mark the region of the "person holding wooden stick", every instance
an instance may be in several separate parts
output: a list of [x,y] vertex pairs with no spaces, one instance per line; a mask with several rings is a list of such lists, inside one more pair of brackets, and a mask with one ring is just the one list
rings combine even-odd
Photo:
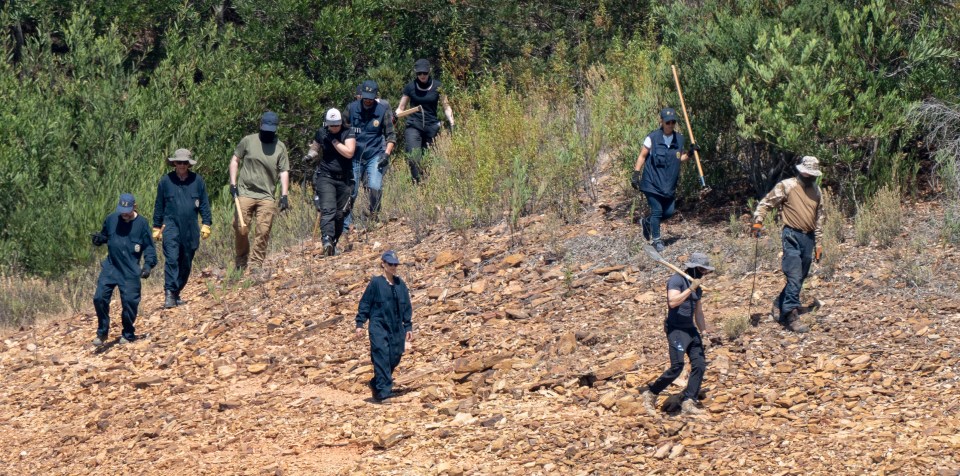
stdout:
[[[270,110],[262,114],[259,132],[245,136],[237,145],[229,165],[230,192],[240,207],[234,221],[236,258],[235,268],[242,271],[247,268],[248,262],[258,268],[262,266],[266,256],[268,243],[273,221],[277,211],[282,212],[290,208],[288,196],[289,180],[289,162],[288,151],[284,143],[278,139],[276,133],[279,123],[278,115]],[[241,221],[247,225],[255,216],[257,220],[253,250],[251,254],[248,226],[241,226]],[[279,203],[273,198],[278,180],[281,186],[281,195]]]
[[642,219],[642,231],[645,240],[651,240],[657,251],[662,252],[665,246],[661,238],[660,223],[674,215],[675,209],[675,195],[681,164],[700,148],[695,144],[691,144],[689,151],[684,151],[685,138],[680,132],[675,130],[677,116],[674,108],[666,107],[660,113],[661,127],[649,133],[645,139],[635,165],[631,180],[633,188],[645,194],[651,213]]
[[700,280],[715,268],[710,265],[708,256],[701,253],[693,253],[685,266],[685,273],[675,273],[667,282],[667,293],[668,313],[663,325],[667,336],[670,367],[640,395],[648,413],[656,416],[655,407],[657,396],[679,377],[684,367],[684,354],[689,357],[691,369],[686,388],[681,396],[681,408],[684,414],[701,414],[705,412],[697,406],[698,397],[706,366],[701,332],[706,332],[706,322],[702,307],[703,291],[700,287]]
[[431,69],[429,61],[425,59],[418,59],[414,65],[415,79],[407,84],[404,88],[396,113],[399,118],[409,104],[411,108],[420,107],[420,112],[412,114],[407,120],[404,135],[406,157],[414,183],[420,183],[422,176],[422,157],[424,152],[430,145],[439,132],[441,125],[437,112],[438,104],[442,102],[445,115],[452,131],[454,127],[454,119],[452,109],[446,96],[443,92],[441,83],[430,75]]

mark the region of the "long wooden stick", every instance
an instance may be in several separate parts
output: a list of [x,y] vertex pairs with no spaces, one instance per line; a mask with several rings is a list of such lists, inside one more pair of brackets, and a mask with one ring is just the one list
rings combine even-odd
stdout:
[[[683,95],[676,67],[675,65],[671,65],[672,71],[677,89],[684,117],[691,143],[696,143],[693,134],[692,129],[687,112]],[[699,153],[694,149],[694,154],[699,174],[699,176],[702,187],[706,188],[706,186],[703,171],[700,160]]]
[[420,111],[422,110],[422,106],[416,106],[416,107],[405,110],[397,114],[396,117],[399,119]]
[[238,197],[234,197],[235,205],[235,206],[240,227],[242,229],[246,228],[246,224],[244,222],[242,215],[240,203]]
[[[687,274],[677,266],[667,261],[654,249],[652,245],[647,244],[643,246],[643,249],[648,256],[656,262],[681,275],[689,281],[693,281],[693,278]],[[707,289],[702,286],[700,287],[706,291]]]
[[317,234],[319,227],[321,215],[318,211],[317,216],[313,230],[312,236],[315,241],[317,238]]

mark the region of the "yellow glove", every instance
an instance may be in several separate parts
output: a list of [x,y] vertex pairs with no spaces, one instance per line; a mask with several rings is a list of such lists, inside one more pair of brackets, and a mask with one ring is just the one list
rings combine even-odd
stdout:
[[200,234],[201,238],[205,240],[206,239],[211,235],[211,229],[209,225],[203,224],[200,230]]
[[153,229],[152,236],[155,241],[162,241],[162,228],[158,228],[154,227]]

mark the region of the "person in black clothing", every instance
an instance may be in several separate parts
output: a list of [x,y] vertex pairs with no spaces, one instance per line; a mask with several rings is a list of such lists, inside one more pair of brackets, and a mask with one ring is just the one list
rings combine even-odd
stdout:
[[406,110],[407,106],[411,108],[420,107],[421,111],[408,116],[404,133],[405,145],[405,150],[413,181],[419,183],[422,177],[422,165],[421,161],[424,150],[429,147],[441,128],[441,124],[437,112],[439,103],[443,102],[444,112],[452,130],[454,126],[454,119],[452,109],[446,96],[442,91],[442,84],[430,75],[431,69],[429,62],[425,59],[418,59],[413,66],[416,78],[405,86],[397,109],[396,114]]
[[344,127],[341,112],[334,107],[326,111],[324,124],[316,133],[307,156],[308,161],[319,160],[314,173],[313,184],[315,193],[314,204],[320,214],[320,225],[324,256],[331,256],[335,255],[336,245],[343,231],[345,215],[349,212],[351,193],[354,185],[353,166],[353,159],[356,148],[355,134],[352,128]]
[[[99,275],[93,301],[98,320],[97,335],[92,344],[99,346],[106,340],[109,332],[109,306],[114,289],[119,287],[122,309],[122,333],[119,342],[123,344],[136,340],[135,322],[141,297],[141,280],[149,277],[152,269],[158,262],[147,219],[139,215],[135,208],[135,199],[132,194],[124,193],[120,197],[116,210],[105,219],[101,231],[92,235],[92,243],[96,246],[108,245],[108,254],[102,263],[102,269]],[[139,264],[143,257],[143,267]]]
[[374,378],[368,383],[375,401],[379,402],[392,396],[393,381],[392,374],[400,361],[407,341],[412,341],[412,308],[408,288],[402,279],[395,273],[400,263],[395,252],[390,249],[381,256],[382,276],[373,277],[364,292],[359,305],[356,320],[356,334],[358,338],[363,336],[363,324],[369,320],[369,332],[371,360],[374,367]]
[[[209,200],[204,180],[200,175],[189,169],[197,163],[188,149],[179,149],[166,161],[176,169],[163,176],[158,185],[153,222],[153,239],[162,240],[165,263],[165,297],[164,308],[171,308],[185,304],[180,295],[191,273],[193,260],[201,238],[206,239],[211,235],[212,216]],[[199,226],[197,220],[199,214],[203,224]]]
[[691,370],[686,388],[681,396],[681,408],[685,414],[702,414],[703,410],[696,405],[706,365],[701,334],[705,330],[706,324],[702,306],[702,291],[699,287],[701,278],[714,269],[709,263],[708,257],[701,253],[694,253],[685,265],[687,274],[694,279],[689,281],[679,273],[673,275],[668,281],[667,290],[668,314],[664,324],[668,345],[671,366],[641,395],[647,411],[652,415],[657,415],[654,410],[657,396],[681,375],[684,365],[684,354],[689,357]]

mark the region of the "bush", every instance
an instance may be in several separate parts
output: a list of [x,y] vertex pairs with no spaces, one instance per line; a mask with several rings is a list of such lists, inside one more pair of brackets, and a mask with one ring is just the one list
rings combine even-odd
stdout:
[[902,231],[901,193],[898,187],[894,185],[886,185],[880,189],[872,199],[857,212],[854,225],[856,238],[859,245],[866,246],[874,239],[880,247],[890,247]]
[[750,326],[750,316],[740,316],[729,318],[723,322],[722,329],[724,333],[729,340],[735,340],[741,336]]
[[824,252],[819,268],[821,274],[828,279],[834,276],[844,256],[840,244],[844,242],[843,229],[846,220],[837,205],[836,199],[829,190],[824,190],[822,195],[823,219],[823,228],[822,245]]
[[67,307],[62,295],[56,291],[56,287],[41,279],[16,277],[0,275],[0,327],[18,327],[32,323],[36,316],[58,312]]

